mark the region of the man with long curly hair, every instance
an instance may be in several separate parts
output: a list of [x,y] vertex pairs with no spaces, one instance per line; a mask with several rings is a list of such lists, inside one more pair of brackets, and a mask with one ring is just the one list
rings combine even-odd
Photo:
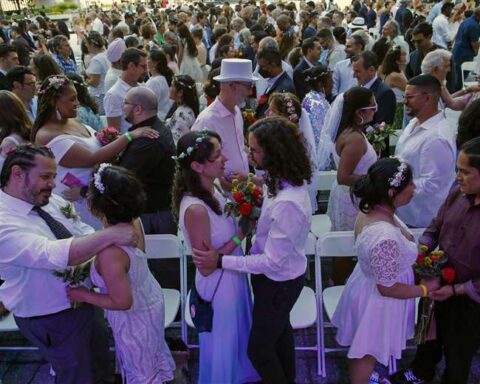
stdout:
[[256,122],[250,129],[248,141],[252,158],[257,168],[265,170],[268,195],[264,201],[256,232],[256,239],[248,257],[238,257],[223,255],[210,248],[206,252],[193,248],[194,261],[198,268],[210,271],[220,268],[253,274],[251,278],[254,297],[253,320],[248,347],[248,355],[264,383],[286,383],[295,381],[295,366],[294,339],[289,314],[300,294],[304,284],[304,277],[307,261],[305,253],[305,244],[310,227],[312,214],[307,185],[311,178],[312,171],[303,137],[296,125],[282,117],[270,117]]

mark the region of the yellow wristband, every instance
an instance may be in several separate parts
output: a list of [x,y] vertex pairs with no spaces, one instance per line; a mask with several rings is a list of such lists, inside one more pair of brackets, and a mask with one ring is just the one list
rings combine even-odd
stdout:
[[235,235],[230,239],[238,246],[240,246],[242,242],[238,237],[239,236]]
[[421,297],[426,297],[428,293],[428,291],[427,287],[423,284],[418,285],[421,287],[423,292],[423,296]]

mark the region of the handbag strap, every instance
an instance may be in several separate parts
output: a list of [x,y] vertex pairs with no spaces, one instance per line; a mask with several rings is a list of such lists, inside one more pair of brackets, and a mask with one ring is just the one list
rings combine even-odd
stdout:
[[210,301],[212,303],[216,294],[221,280],[223,276],[224,271],[222,268],[221,274],[218,280],[214,291],[212,297]]

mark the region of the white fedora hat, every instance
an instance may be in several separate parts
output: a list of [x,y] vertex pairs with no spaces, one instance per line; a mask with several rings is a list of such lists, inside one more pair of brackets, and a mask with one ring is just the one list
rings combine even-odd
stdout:
[[243,59],[223,59],[221,63],[221,71],[219,76],[215,76],[213,79],[220,82],[238,81],[251,82],[256,81],[259,79],[252,75],[252,64],[251,60]]
[[353,29],[362,29],[366,30],[367,28],[365,21],[363,17],[355,17],[349,25],[348,23],[348,28]]

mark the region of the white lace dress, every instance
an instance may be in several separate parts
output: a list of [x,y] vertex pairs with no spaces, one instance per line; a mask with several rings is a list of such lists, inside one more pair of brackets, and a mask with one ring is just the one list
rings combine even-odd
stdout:
[[[222,278],[212,304],[214,314],[212,331],[199,333],[200,351],[198,384],[237,384],[255,382],[260,380],[247,355],[247,348],[252,319],[252,299],[246,274],[234,271],[224,270]],[[212,246],[217,249],[230,240],[236,231],[235,219],[222,215],[218,215],[214,212],[200,199],[190,196],[184,196],[181,202],[179,217],[181,229],[189,246],[191,246],[184,222],[184,216],[188,207],[194,204],[204,206],[207,210],[210,222],[211,240]],[[195,280],[196,288],[203,299],[210,301],[221,274],[221,270],[217,270],[206,278],[197,271]],[[215,190],[215,198],[219,201],[222,212],[225,204],[225,199],[219,192]],[[242,249],[238,246],[232,254],[243,258]]]
[[182,60],[179,70],[179,74],[184,75],[189,75],[195,82],[200,83],[204,81],[205,79],[203,71],[202,71],[200,63],[197,57],[190,56],[185,40],[182,40],[184,49]]
[[[358,205],[352,203],[350,195],[350,187],[345,185],[339,185],[336,179],[331,188],[328,204],[327,212],[332,224],[331,231],[348,231],[353,230],[357,216],[359,212]],[[377,159],[377,155],[373,147],[365,137],[365,141],[367,145],[367,150],[358,163],[353,174],[360,175],[366,174],[368,169]],[[340,157],[334,149],[333,152],[333,156],[336,167],[338,169],[340,161]]]
[[[338,328],[336,337],[339,345],[350,346],[348,358],[361,358],[367,354],[375,357],[377,361],[387,366],[390,355],[400,360],[402,351],[406,346],[406,341],[414,335],[415,299],[399,299],[381,296],[377,288],[377,284],[390,287],[397,283],[412,285],[414,281],[413,265],[417,255],[417,247],[415,242],[407,239],[398,227],[386,222],[381,221],[366,225],[356,239],[355,246],[358,262],[347,282],[331,322]],[[397,219],[406,230],[405,225]]]
[[[174,375],[175,364],[170,351],[164,337],[164,319],[165,313],[163,293],[160,286],[149,270],[146,256],[141,250],[131,247],[120,247],[129,255],[130,263],[128,275],[132,292],[133,303],[131,309],[124,311],[105,310],[106,316],[111,327],[115,343],[115,351],[124,381],[129,384],[160,384],[173,379]],[[103,279],[92,264],[90,276],[93,283],[100,288],[101,293],[105,293],[107,290]]]

